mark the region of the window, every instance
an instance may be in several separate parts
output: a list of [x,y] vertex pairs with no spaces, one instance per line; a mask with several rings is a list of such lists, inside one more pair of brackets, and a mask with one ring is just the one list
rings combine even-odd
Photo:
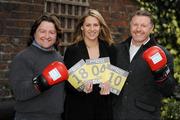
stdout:
[[45,5],[44,12],[48,13],[52,13],[57,15],[58,16],[60,21],[61,21],[61,26],[63,30],[62,43],[60,44],[61,50],[69,44],[72,39],[74,28],[75,27],[79,17],[81,17],[83,13],[89,9],[89,4],[88,0],[45,0]]

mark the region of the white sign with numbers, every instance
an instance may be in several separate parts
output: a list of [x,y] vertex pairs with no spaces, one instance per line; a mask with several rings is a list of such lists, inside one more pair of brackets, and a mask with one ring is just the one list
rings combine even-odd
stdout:
[[69,70],[69,74],[68,83],[69,81],[71,85],[76,89],[80,91],[84,88],[84,83],[87,79],[88,77],[88,73],[86,71],[86,64],[84,60],[83,59],[81,60],[70,68]]
[[84,83],[88,81],[93,81],[93,84],[98,84],[103,83],[109,81],[111,88],[110,92],[111,91],[114,94],[119,95],[123,87],[129,73],[126,71],[122,69],[110,64],[110,62],[109,57],[103,57],[105,58],[92,59],[88,59],[87,58],[86,63],[83,59],[81,60],[69,69],[69,76],[68,80],[72,86],[76,89],[80,91],[84,89]]
[[129,72],[126,71],[122,69],[112,65],[109,65],[107,69],[108,73],[108,79],[110,83],[111,88],[111,92],[117,95],[119,95],[123,87],[129,73]]
[[103,78],[103,75],[105,75],[107,71],[107,66],[111,64],[110,63],[109,57],[103,57],[105,58],[91,59],[86,60],[86,69],[88,73],[88,79],[89,81],[93,81],[93,84],[99,84],[99,83],[107,81],[107,80]]

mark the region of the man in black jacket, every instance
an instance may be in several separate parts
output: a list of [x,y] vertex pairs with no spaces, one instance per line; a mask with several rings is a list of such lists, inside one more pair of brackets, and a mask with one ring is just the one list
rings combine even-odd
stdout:
[[151,15],[146,11],[138,10],[132,17],[130,24],[130,29],[131,35],[128,39],[121,43],[117,45],[117,66],[129,72],[129,74],[125,84],[119,96],[115,96],[113,101],[114,109],[113,107],[114,120],[160,120],[160,115],[161,101],[163,97],[167,97],[172,95],[174,88],[175,84],[175,80],[173,77],[173,58],[166,49],[161,46],[157,44],[155,40],[149,36],[154,27],[154,24]]

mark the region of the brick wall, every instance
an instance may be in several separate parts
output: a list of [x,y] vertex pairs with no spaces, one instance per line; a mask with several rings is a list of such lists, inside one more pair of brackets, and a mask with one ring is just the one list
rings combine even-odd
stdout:
[[[1,0],[0,3],[0,89],[5,86],[8,86],[8,79],[9,63],[11,63],[12,58],[21,50],[26,46],[26,42],[29,36],[29,34],[30,28],[34,20],[35,19],[43,12],[44,8],[44,0]],[[128,22],[129,16],[136,8],[137,10],[137,4],[135,0],[89,0],[90,6],[90,8],[92,8],[96,9],[100,11],[110,27],[112,31],[113,36],[116,41],[120,41],[128,37]],[[1,95],[3,93],[0,93],[0,97]]]
[[25,47],[26,42],[28,38],[30,27],[34,19],[38,17],[43,11],[43,4],[44,0],[1,0],[0,3],[0,96],[2,95],[6,95],[9,93],[3,92],[2,93],[2,89],[6,89],[7,86],[8,88],[8,78],[9,64],[14,56],[21,50]]
[[136,0],[89,0],[91,9],[92,8],[94,8],[100,11],[110,27],[113,35],[114,40],[119,41],[123,40],[127,37],[129,33],[128,28],[128,21],[130,17],[131,13],[137,9],[138,9],[138,6]]

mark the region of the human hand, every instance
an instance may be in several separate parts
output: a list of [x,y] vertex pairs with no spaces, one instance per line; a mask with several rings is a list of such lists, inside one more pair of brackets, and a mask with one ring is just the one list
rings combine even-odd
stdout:
[[68,79],[68,71],[66,67],[63,63],[58,61],[55,61],[51,63],[46,66],[40,75],[35,77],[34,79],[33,77],[33,83],[35,87],[36,88],[40,91],[42,92],[48,89],[52,86],[59,83],[63,82]]
[[110,93],[110,85],[108,80],[107,82],[103,83],[100,84],[101,89],[100,92],[101,95],[109,95]]
[[86,93],[91,93],[93,90],[93,82],[91,81],[87,81],[84,86],[84,90],[82,90]]
[[166,79],[168,76],[170,72],[170,70],[168,66],[167,65],[167,60],[165,52],[159,47],[157,46],[153,46],[149,48],[143,53],[143,57],[145,61],[146,61],[150,68],[154,76],[156,82],[160,83],[161,82],[165,80],[166,80]]

